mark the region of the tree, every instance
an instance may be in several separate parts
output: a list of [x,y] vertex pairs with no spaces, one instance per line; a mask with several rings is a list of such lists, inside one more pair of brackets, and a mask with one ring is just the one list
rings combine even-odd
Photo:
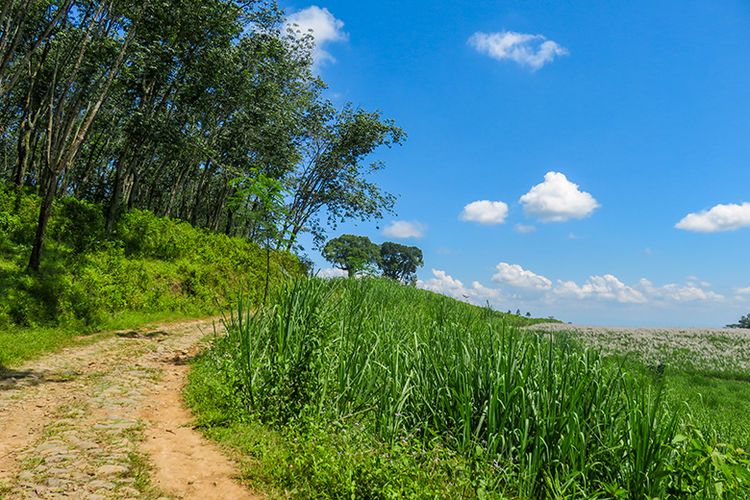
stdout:
[[[77,12],[86,22],[81,23],[82,35],[71,31],[60,36],[53,56],[50,61],[50,82],[45,100],[47,124],[44,161],[43,178],[40,182],[41,200],[35,237],[28,266],[29,270],[38,271],[48,222],[53,202],[57,192],[59,179],[72,165],[83,146],[93,123],[106,100],[110,89],[120,69],[137,26],[138,15],[133,19],[129,19],[107,3],[93,4],[90,9]],[[123,33],[118,37],[112,33]]]
[[347,106],[337,108],[323,96],[327,85],[313,72],[314,37],[286,30],[286,16],[274,1],[208,0],[170,0],[165,2],[121,0],[5,0],[0,7],[0,179],[17,185],[19,203],[22,190],[35,191],[41,203],[28,268],[33,272],[40,268],[47,224],[57,198],[71,196],[103,206],[107,233],[115,232],[122,214],[133,209],[145,209],[199,226],[292,251],[301,232],[312,233],[317,248],[323,245],[326,230],[347,219],[367,220],[381,217],[392,208],[395,199],[368,177],[384,165],[367,159],[378,149],[402,142],[404,131],[378,113]]
[[390,120],[383,119],[378,112],[369,112],[349,106],[337,112],[329,101],[312,108],[306,117],[306,130],[303,136],[303,161],[291,180],[294,195],[289,206],[289,219],[283,231],[290,233],[292,243],[301,230],[311,231],[318,245],[325,237],[324,224],[317,218],[324,207],[328,225],[335,228],[336,224],[348,219],[368,220],[382,218],[383,214],[391,210],[395,200],[394,196],[381,190],[379,186],[367,180],[366,176],[383,168],[383,164],[379,162],[367,164],[364,160],[380,146],[389,146],[403,142],[406,133]]
[[377,245],[373,243],[366,237],[346,234],[328,241],[324,247],[322,252],[325,259],[331,263],[334,267],[347,271],[349,278],[353,277],[359,272],[373,270],[377,265],[379,259],[380,249]]
[[380,253],[379,266],[382,270],[383,276],[392,279],[405,283],[416,283],[416,272],[417,268],[423,266],[423,255],[421,249],[415,246],[407,246],[391,242],[385,242],[380,247]]
[[750,329],[750,313],[748,314],[743,316],[739,319],[738,323],[732,324],[727,325],[728,328],[745,328]]

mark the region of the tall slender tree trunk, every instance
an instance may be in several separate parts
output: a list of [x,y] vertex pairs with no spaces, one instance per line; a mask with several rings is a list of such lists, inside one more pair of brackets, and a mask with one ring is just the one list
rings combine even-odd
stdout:
[[126,167],[122,164],[126,163],[124,158],[120,158],[115,169],[115,176],[114,185],[109,206],[107,211],[106,230],[107,233],[111,233],[114,229],[115,222],[119,216],[121,205],[121,201],[124,188],[124,179]]
[[40,208],[34,243],[31,254],[28,266],[28,270],[38,272],[40,268],[41,258],[41,254],[44,242],[47,227],[57,187],[57,177],[54,173],[50,171],[45,182],[44,194]]
[[34,131],[34,123],[27,114],[23,120],[18,134],[17,156],[17,160],[14,178],[14,183],[19,189],[23,187],[28,169],[31,152],[32,135]]

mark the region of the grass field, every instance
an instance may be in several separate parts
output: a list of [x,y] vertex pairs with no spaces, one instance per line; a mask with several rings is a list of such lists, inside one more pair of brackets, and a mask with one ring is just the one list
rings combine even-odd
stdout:
[[740,498],[750,493],[750,462],[742,449],[716,439],[722,436],[741,437],[739,431],[712,424],[710,407],[699,400],[680,397],[687,387],[634,359],[601,356],[571,335],[554,335],[518,329],[533,322],[382,280],[314,280],[291,283],[266,309],[237,311],[228,325],[229,336],[215,340],[213,348],[197,362],[186,395],[206,432],[248,459],[244,478],[255,486],[283,497],[432,498]]
[[548,332],[561,333],[603,353],[608,358],[626,363],[634,370],[648,374],[661,365],[668,398],[674,406],[681,407],[704,432],[712,435],[716,442],[730,442],[745,449],[750,449],[750,388],[750,331],[742,329],[682,329],[577,327],[560,324],[550,324],[533,327]]

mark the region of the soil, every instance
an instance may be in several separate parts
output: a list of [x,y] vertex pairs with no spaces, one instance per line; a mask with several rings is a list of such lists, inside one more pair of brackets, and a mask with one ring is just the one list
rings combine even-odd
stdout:
[[45,356],[0,376],[0,498],[121,498],[250,499],[263,497],[246,489],[237,479],[237,466],[193,427],[190,413],[183,403],[182,392],[189,369],[188,359],[204,347],[206,339],[215,331],[212,319],[176,323],[135,331],[119,332],[91,345],[71,348]]

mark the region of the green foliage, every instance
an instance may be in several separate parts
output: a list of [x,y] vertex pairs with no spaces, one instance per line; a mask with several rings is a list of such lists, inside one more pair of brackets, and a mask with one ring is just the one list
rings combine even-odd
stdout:
[[262,297],[268,263],[271,283],[275,285],[288,276],[301,276],[304,271],[296,258],[289,254],[273,251],[267,255],[260,247],[245,240],[194,228],[187,223],[158,217],[147,211],[135,211],[122,217],[113,236],[105,237],[103,212],[100,206],[73,199],[59,199],[55,204],[50,224],[49,259],[38,273],[25,273],[28,231],[33,231],[34,210],[24,210],[31,195],[23,195],[20,199],[22,209],[15,212],[16,196],[0,197],[0,304],[0,346],[11,350],[0,354],[0,358],[15,358],[14,350],[20,352],[22,346],[14,347],[10,339],[20,327],[49,329],[55,327],[95,329],[126,313],[152,314],[161,313],[201,315],[222,310],[235,300],[240,289],[258,301]]
[[[454,496],[453,483],[413,457],[434,453],[440,462],[452,453],[455,478],[460,479],[467,466],[473,471],[460,496],[467,497],[578,498],[593,497],[638,498],[676,498],[684,491],[699,491],[694,483],[675,482],[698,466],[711,485],[722,482],[727,491],[748,492],[743,472],[733,467],[704,467],[698,463],[724,452],[724,462],[744,467],[744,452],[716,445],[686,450],[678,431],[684,418],[669,404],[659,380],[629,372],[564,337],[522,332],[509,325],[507,315],[387,281],[369,280],[297,281],[280,290],[267,308],[237,310],[228,324],[229,337],[219,340],[202,363],[203,382],[194,380],[192,403],[217,435],[247,426],[266,429],[294,456],[292,470],[280,475],[279,466],[258,457],[264,469],[250,473],[281,488],[292,488],[303,497],[315,490],[333,496],[386,496],[375,493],[387,483],[393,496],[410,496],[411,486],[397,480],[419,469],[423,479],[435,473],[434,496]],[[404,469],[388,468],[348,454],[348,435],[372,458],[404,444],[389,460],[407,463]],[[211,393],[230,395],[221,410],[211,401]],[[329,457],[334,453],[349,457],[345,466]],[[263,454],[266,445],[255,443],[248,452]],[[521,316],[514,316],[517,324],[531,323]],[[211,390],[199,390],[209,380]],[[216,409],[203,414],[202,407]]]
[[729,328],[743,328],[750,329],[750,314],[748,314],[741,317],[736,324],[730,324],[726,326]]
[[[192,225],[247,238],[259,244],[274,240],[278,247],[291,252],[302,232],[312,232],[316,243],[322,243],[326,228],[344,220],[378,218],[392,209],[395,198],[369,179],[384,164],[367,160],[376,150],[403,142],[404,133],[391,119],[347,104],[339,108],[325,98],[326,85],[313,69],[315,45],[312,35],[288,30],[286,14],[272,1],[204,0],[176,0],[153,2],[105,2],[101,0],[30,1],[6,0],[0,12],[0,23],[7,35],[0,44],[0,144],[4,152],[0,178],[35,190],[39,229],[31,232],[17,226],[18,220],[0,219],[0,226],[31,238],[29,269],[39,271],[53,198],[72,196],[104,207],[106,233],[111,233],[122,213],[135,208],[187,221]],[[136,231],[123,230],[129,256],[133,251],[171,260],[181,258],[174,253],[184,248],[181,228],[169,224],[166,247],[153,246],[155,223]],[[55,240],[68,235],[76,254],[98,245],[98,228],[59,227]],[[99,208],[70,201],[82,211],[77,222],[100,224]],[[90,239],[75,239],[79,233]]]
[[58,201],[57,206],[57,216],[50,228],[51,237],[63,245],[70,247],[74,253],[79,254],[87,252],[92,252],[101,247],[105,239],[105,222],[102,207],[86,201],[73,198],[65,198]]
[[235,370],[232,341],[224,336],[215,340],[214,348],[200,356],[191,371],[185,397],[198,418],[197,424],[211,437],[251,458],[243,463],[242,477],[254,489],[267,493],[270,497],[317,498],[467,498],[473,492],[486,490],[498,482],[499,470],[495,465],[486,463],[483,456],[468,458],[436,442],[426,444],[412,436],[388,444],[376,439],[361,426],[322,421],[318,419],[296,420],[293,425],[282,427],[267,426],[247,414],[247,401],[237,389],[243,385],[243,374]]
[[743,450],[728,444],[712,444],[699,429],[690,426],[685,432],[674,436],[675,457],[669,467],[670,480],[669,489],[670,495],[677,498],[746,498],[750,492],[750,454]]
[[416,269],[424,265],[422,251],[417,246],[407,246],[391,242],[385,242],[380,247],[380,256],[379,265],[385,277],[405,283],[416,283]]
[[336,267],[347,271],[349,277],[352,277],[361,272],[369,272],[375,269],[378,264],[380,253],[379,247],[370,241],[368,237],[345,234],[327,242],[322,251],[324,258]]
[[117,238],[122,242],[126,255],[152,259],[172,261],[186,256],[195,251],[202,237],[202,233],[186,223],[175,220],[154,217],[152,213],[144,210],[134,210],[121,218],[117,226]]

